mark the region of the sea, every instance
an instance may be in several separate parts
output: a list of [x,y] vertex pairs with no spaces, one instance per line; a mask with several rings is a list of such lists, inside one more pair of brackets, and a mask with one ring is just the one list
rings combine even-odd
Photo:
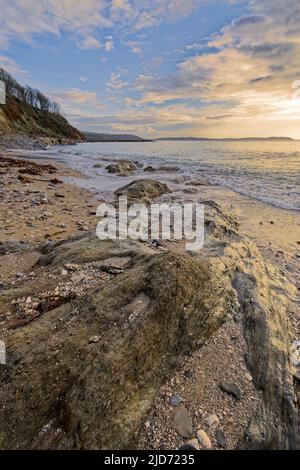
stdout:
[[[97,193],[104,195],[136,179],[148,177],[156,179],[169,181],[206,180],[209,184],[227,188],[244,195],[284,209],[300,211],[300,141],[236,141],[232,142],[216,141],[156,141],[154,142],[95,143],[82,143],[70,146],[59,146],[51,147],[47,150],[33,152],[33,156],[43,159],[56,160],[84,173],[89,177],[77,182],[83,186],[93,190]],[[133,175],[121,177],[109,174],[106,169],[107,165],[121,159],[128,159],[136,162],[139,167]],[[143,168],[150,165],[157,169],[162,166],[172,166],[177,167],[176,174],[169,171],[158,170],[154,173],[145,173]],[[100,164],[102,168],[95,168],[95,164]]]

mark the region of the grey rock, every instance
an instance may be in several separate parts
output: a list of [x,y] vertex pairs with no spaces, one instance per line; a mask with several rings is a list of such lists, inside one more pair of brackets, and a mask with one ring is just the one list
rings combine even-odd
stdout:
[[171,406],[175,406],[179,405],[182,401],[182,397],[181,399],[180,395],[176,394],[174,395],[170,398],[169,402]]
[[226,393],[232,396],[238,400],[241,400],[242,398],[242,393],[239,387],[239,386],[234,383],[228,382],[222,382],[219,384],[219,388]]
[[220,447],[225,448],[227,447],[227,440],[225,435],[223,431],[221,430],[217,430],[215,435],[217,442]]
[[193,376],[193,371],[190,369],[189,369],[185,371],[185,377],[188,378],[192,378]]
[[192,425],[192,421],[190,416],[186,408],[181,404],[175,408],[174,413],[174,421],[175,427],[177,431],[182,437],[187,438],[191,438],[193,433]]

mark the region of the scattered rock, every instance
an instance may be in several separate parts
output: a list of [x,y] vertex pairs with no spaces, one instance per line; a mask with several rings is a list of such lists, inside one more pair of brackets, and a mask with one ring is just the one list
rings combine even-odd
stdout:
[[195,450],[200,450],[200,448],[199,443],[197,439],[193,439],[189,441],[188,441],[186,445],[191,447]]
[[96,335],[92,336],[91,336],[89,340],[89,343],[98,343],[100,339],[100,337]]
[[190,369],[189,369],[185,371],[185,377],[188,378],[192,378],[193,376],[193,371]]
[[211,449],[212,447],[211,441],[209,437],[205,431],[203,430],[199,430],[197,433],[197,438],[202,449]]
[[10,240],[12,241],[4,242],[0,242],[0,255],[2,255],[15,252],[21,252],[30,251],[32,248],[32,246],[26,243],[20,243],[14,240]]
[[219,420],[218,416],[215,414],[213,414],[209,416],[206,420],[207,423],[210,428],[214,428],[218,426],[220,421]]
[[182,397],[181,399],[180,395],[176,394],[172,396],[169,401],[170,405],[176,407],[174,406],[178,406],[182,401]]
[[16,272],[15,276],[18,278],[22,278],[26,276],[26,274],[22,272]]
[[193,445],[189,444],[186,444],[182,445],[182,446],[178,448],[178,450],[191,451],[197,450]]
[[106,168],[108,171],[108,172],[113,174],[122,173],[124,174],[132,172],[137,169],[136,165],[132,162],[128,161],[121,161],[115,164],[108,165]]
[[155,172],[156,171],[154,167],[150,166],[148,166],[144,168],[144,172]]
[[164,165],[165,166],[160,166],[158,169],[158,171],[169,172],[179,172],[180,170],[180,168],[176,166],[172,166]]
[[215,435],[217,442],[220,447],[225,448],[227,447],[227,440],[225,435],[223,431],[221,430],[217,430]]
[[181,404],[175,408],[174,413],[174,421],[175,427],[177,431],[182,437],[187,438],[191,438],[192,436],[192,421],[190,416],[186,408]]
[[147,179],[140,180],[134,181],[133,182],[115,191],[116,196],[127,196],[130,203],[131,202],[135,202],[137,201],[147,203],[151,203],[152,200],[166,193],[170,192],[169,187],[165,184],[155,180]]
[[242,396],[242,393],[238,385],[235,384],[230,382],[222,382],[219,384],[219,388],[224,392],[232,396],[238,400],[241,400]]

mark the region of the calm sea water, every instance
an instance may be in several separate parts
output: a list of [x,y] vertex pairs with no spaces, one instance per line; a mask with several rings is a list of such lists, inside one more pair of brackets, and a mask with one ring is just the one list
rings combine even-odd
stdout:
[[[117,159],[125,158],[156,167],[163,165],[175,165],[180,167],[180,172],[172,175],[163,172],[150,174],[153,178],[168,179],[178,177],[206,178],[210,183],[229,188],[240,193],[277,206],[283,208],[295,210],[300,210],[300,142],[183,142],[120,143],[92,143],[80,144],[76,146],[54,147],[44,153],[45,158],[51,158],[66,162],[74,168],[82,171],[90,176],[88,185],[100,191],[113,190],[134,179],[146,176],[141,168],[133,177],[123,178],[121,184],[119,176],[108,175],[105,166]],[[98,162],[104,167],[96,170],[94,166]]]

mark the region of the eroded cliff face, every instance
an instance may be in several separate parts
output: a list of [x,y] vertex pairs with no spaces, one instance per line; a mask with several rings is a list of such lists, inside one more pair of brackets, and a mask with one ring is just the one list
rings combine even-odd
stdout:
[[6,341],[8,364],[0,369],[0,448],[111,449],[135,448],[140,430],[159,388],[180,364],[184,357],[202,346],[228,318],[242,324],[247,346],[246,363],[253,376],[255,386],[262,390],[261,403],[240,443],[241,448],[287,449],[299,447],[299,425],[296,392],[289,360],[292,338],[289,330],[288,303],[294,294],[294,290],[274,267],[266,265],[255,245],[239,235],[237,222],[212,201],[206,201],[206,242],[203,251],[187,254],[183,244],[167,242],[164,247],[135,241],[99,241],[93,233],[54,244],[49,243],[40,248],[43,252],[32,277],[17,288],[5,288],[0,297],[1,338]]
[[6,104],[0,104],[0,146],[6,148],[30,148],[41,147],[53,144],[65,144],[83,141],[85,138],[83,134],[75,128],[62,116],[58,114],[53,114],[36,109],[20,101],[13,97],[8,97]]

